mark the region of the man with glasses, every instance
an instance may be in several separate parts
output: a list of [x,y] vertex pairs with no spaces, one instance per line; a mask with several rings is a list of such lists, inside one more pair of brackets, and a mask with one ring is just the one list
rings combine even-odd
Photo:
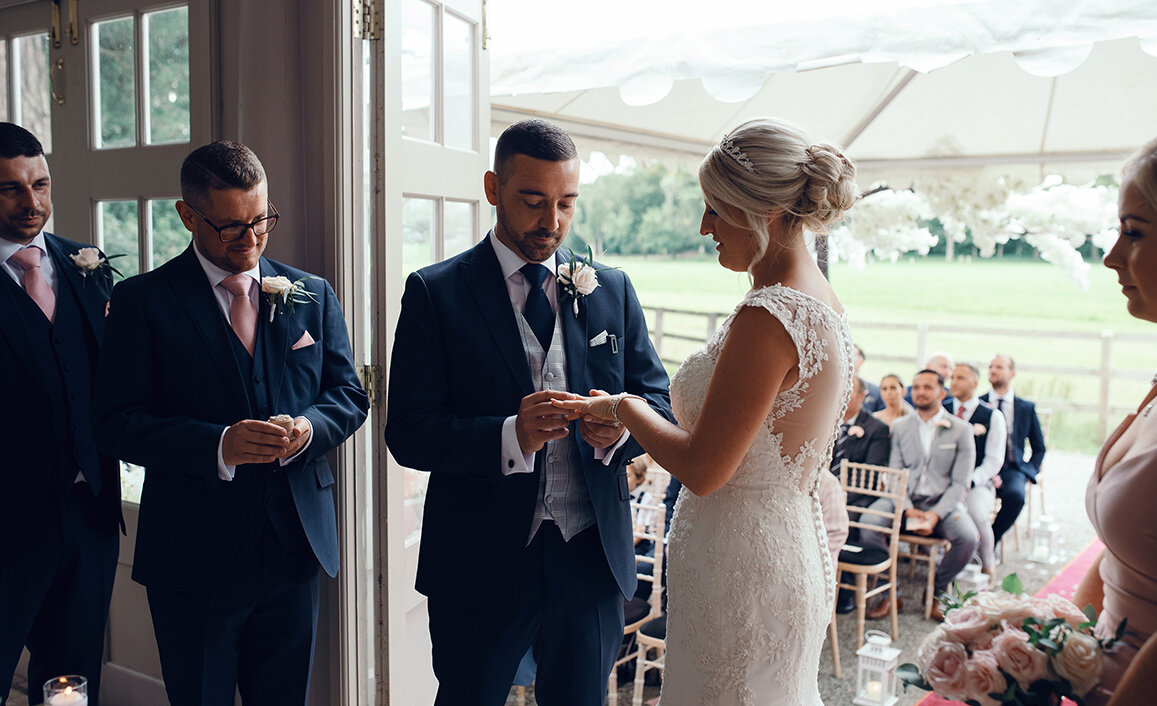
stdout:
[[193,240],[187,251],[156,270],[122,282],[112,296],[105,351],[97,373],[95,413],[98,444],[106,453],[146,467],[132,578],[145,585],[170,703],[231,705],[237,687],[246,703],[304,704],[308,690],[318,611],[319,567],[336,576],[339,558],[331,470],[325,456],[361,426],[369,403],[357,379],[344,318],[332,288],[324,280],[261,256],[280,216],[269,200],[265,171],[254,153],[243,145],[221,140],[192,151],[181,168],[182,199],[175,205]]

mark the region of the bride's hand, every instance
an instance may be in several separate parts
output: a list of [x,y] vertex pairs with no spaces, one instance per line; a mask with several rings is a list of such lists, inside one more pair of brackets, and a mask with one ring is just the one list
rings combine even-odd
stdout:
[[588,416],[596,419],[614,422],[612,411],[612,404],[616,397],[608,395],[602,395],[586,397],[569,392],[566,399],[555,399],[551,401],[554,406],[569,411],[568,418],[573,419],[583,416]]

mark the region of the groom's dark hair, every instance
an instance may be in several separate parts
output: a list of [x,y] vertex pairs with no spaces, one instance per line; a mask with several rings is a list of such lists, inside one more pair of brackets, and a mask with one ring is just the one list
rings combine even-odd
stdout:
[[181,167],[180,182],[182,199],[197,208],[205,208],[210,190],[239,189],[245,191],[251,190],[266,179],[262,164],[253,151],[245,145],[227,140],[218,140],[196,149],[187,156]]
[[35,157],[43,154],[43,147],[39,140],[30,132],[21,126],[8,122],[0,122],[0,158],[9,159],[20,157]]
[[530,119],[512,125],[505,130],[497,141],[494,156],[494,170],[500,184],[504,179],[504,169],[508,161],[516,155],[521,154],[537,159],[555,162],[567,161],[577,157],[577,151],[571,138],[564,130],[550,122],[538,119]]

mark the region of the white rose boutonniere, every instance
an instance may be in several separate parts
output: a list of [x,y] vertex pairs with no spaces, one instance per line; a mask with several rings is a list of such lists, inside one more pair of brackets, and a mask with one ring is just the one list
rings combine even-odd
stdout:
[[588,245],[588,255],[586,261],[581,260],[572,253],[571,261],[558,266],[557,279],[563,295],[571,299],[573,315],[577,318],[579,311],[579,300],[593,292],[599,285],[597,273],[603,269],[617,269],[615,268],[606,268],[598,269],[593,266],[593,252]]
[[865,430],[861,426],[857,425],[854,425],[849,427],[847,431],[848,435],[854,437],[858,438],[862,438],[865,434]]
[[945,429],[951,428],[951,421],[946,418],[941,418],[937,423],[937,427]]
[[111,272],[123,278],[125,276],[111,264],[108,260],[126,256],[124,253],[113,255],[106,257],[102,256],[99,249],[95,247],[80,248],[76,253],[68,255],[74,266],[86,280],[89,275],[103,272]]
[[270,324],[273,320],[276,313],[293,315],[296,304],[311,302],[316,302],[318,299],[316,294],[306,289],[303,283],[308,279],[321,279],[315,276],[309,276],[293,281],[284,276],[265,277],[261,278],[261,290],[265,294],[270,305]]

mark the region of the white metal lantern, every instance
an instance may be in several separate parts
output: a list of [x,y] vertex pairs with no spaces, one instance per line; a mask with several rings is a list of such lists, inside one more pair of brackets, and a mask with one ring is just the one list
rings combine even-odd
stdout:
[[988,589],[989,580],[989,576],[983,572],[980,566],[974,563],[968,563],[956,578],[955,583],[961,596],[970,592],[977,593]]
[[1057,545],[1059,534],[1059,524],[1046,516],[1041,516],[1030,526],[1030,534],[1032,549],[1031,560],[1040,563],[1053,564],[1058,560]]
[[857,706],[892,706],[897,703],[895,670],[901,650],[891,646],[891,638],[885,633],[873,630],[866,632],[865,643],[856,652],[858,660],[856,694],[852,702]]

